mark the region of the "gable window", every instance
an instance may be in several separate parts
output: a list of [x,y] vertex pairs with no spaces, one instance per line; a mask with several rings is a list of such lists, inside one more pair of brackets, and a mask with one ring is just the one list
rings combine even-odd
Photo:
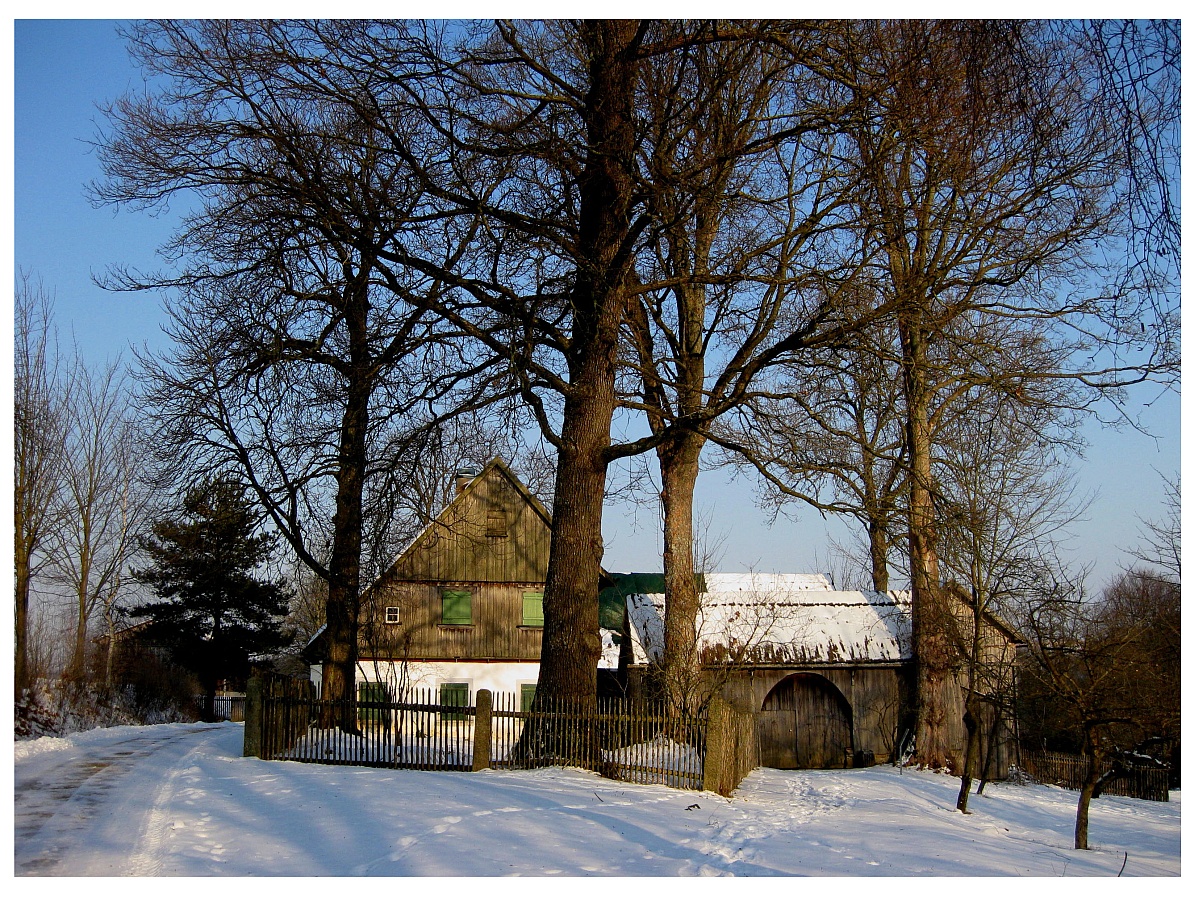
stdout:
[[508,534],[507,520],[504,509],[490,509],[487,514],[486,533],[487,537],[492,538],[507,538]]
[[543,593],[530,591],[523,594],[522,609],[522,626],[535,627],[540,627],[544,626],[543,605]]
[[472,625],[471,591],[467,590],[445,589],[442,592],[442,617],[441,621],[443,625]]
[[[439,704],[444,706],[448,705],[452,707],[467,707],[469,703],[469,683],[448,682],[440,684],[439,691]],[[468,717],[466,713],[443,709],[441,713],[441,720],[464,720]]]
[[387,606],[385,609],[385,623],[390,624],[397,624],[401,622],[400,617],[400,608],[397,606]]

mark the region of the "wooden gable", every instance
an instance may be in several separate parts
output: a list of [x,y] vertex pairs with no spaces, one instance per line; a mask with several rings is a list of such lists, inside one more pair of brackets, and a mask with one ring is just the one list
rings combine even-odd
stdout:
[[500,459],[496,457],[468,483],[442,512],[397,559],[386,578],[393,581],[523,583],[544,582],[548,566],[551,528],[549,512]]

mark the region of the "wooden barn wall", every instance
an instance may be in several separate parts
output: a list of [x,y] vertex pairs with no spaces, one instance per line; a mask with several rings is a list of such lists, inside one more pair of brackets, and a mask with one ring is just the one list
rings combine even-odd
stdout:
[[890,759],[894,750],[905,691],[903,668],[895,666],[835,668],[814,666],[779,669],[760,669],[734,672],[723,685],[722,694],[731,704],[742,709],[759,711],[771,690],[789,676],[801,672],[815,673],[823,677],[839,690],[850,706],[852,713],[852,737],[854,750],[871,750],[879,763]]
[[[486,478],[458,498],[406,553],[391,573],[392,578],[409,581],[443,582],[542,583],[545,579],[549,556],[550,528],[545,520],[501,471],[492,468]],[[502,521],[503,535],[489,535],[489,527],[494,529]]]
[[[379,604],[369,609],[370,621],[361,627],[360,651],[364,656],[438,660],[470,659],[477,660],[540,660],[542,627],[522,627],[522,601],[525,591],[542,591],[542,582],[512,583],[438,582],[434,583],[393,583],[378,598]],[[451,626],[441,624],[442,592],[445,588],[470,591],[472,595],[472,626]],[[387,606],[399,607],[401,622],[395,625],[384,622]]]

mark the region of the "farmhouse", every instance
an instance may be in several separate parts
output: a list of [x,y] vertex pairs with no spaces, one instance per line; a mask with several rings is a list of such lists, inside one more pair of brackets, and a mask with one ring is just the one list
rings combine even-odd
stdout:
[[[444,703],[464,703],[480,688],[521,695],[523,705],[530,703],[538,677],[543,623],[542,598],[548,564],[551,514],[498,457],[478,472],[459,471],[455,498],[398,556],[388,571],[365,591],[361,606],[358,672],[360,697],[415,688],[435,689]],[[601,668],[618,666],[615,632],[602,633]],[[321,654],[318,639],[309,645],[310,659]],[[312,678],[319,683],[320,667],[312,667]]]
[[[699,577],[703,602],[697,623],[705,686],[737,708],[758,714],[762,764],[782,768],[840,767],[894,758],[904,738],[914,666],[911,645],[911,603],[907,592],[838,591],[820,574],[709,574]],[[519,695],[525,707],[532,701],[541,655],[543,589],[548,565],[551,517],[547,509],[498,457],[479,471],[460,474],[455,497],[363,595],[357,679],[360,699],[415,689],[432,689],[441,703],[467,704],[479,689]],[[605,574],[597,585],[604,651],[597,669],[601,693],[648,694],[652,666],[662,656],[664,599],[662,574]],[[985,639],[993,667],[1009,671],[1018,636],[999,621],[988,617]],[[952,741],[960,743],[964,680],[950,679],[946,697]],[[1006,773],[1008,733],[1003,719],[997,720],[990,770]],[[306,652],[313,664],[322,654],[319,635]],[[967,604],[955,603],[960,624],[969,617]],[[985,720],[980,737],[993,735],[992,720]],[[311,676],[319,687],[320,667],[312,666]],[[1000,691],[1005,683],[989,683],[987,688]]]

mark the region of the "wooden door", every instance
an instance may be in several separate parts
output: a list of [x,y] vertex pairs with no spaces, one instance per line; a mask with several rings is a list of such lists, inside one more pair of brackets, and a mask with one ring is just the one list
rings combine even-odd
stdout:
[[760,718],[760,738],[763,766],[784,769],[809,768],[841,768],[848,765],[847,756],[852,747],[852,722],[849,704],[839,690],[824,677],[814,674],[800,673],[788,677],[776,685],[764,700]]

